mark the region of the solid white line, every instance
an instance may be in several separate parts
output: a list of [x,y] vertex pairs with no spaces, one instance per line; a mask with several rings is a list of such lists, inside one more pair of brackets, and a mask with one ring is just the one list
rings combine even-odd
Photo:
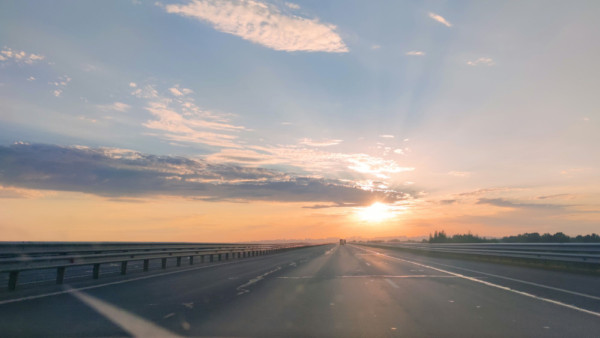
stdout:
[[353,247],[369,252],[377,253],[381,256],[408,263],[445,273],[464,279],[496,288],[514,293],[531,298],[539,300],[557,305],[578,311],[600,317],[600,312],[596,312],[565,303],[547,298],[542,297],[534,295],[530,293],[517,290],[508,287],[493,283],[485,281],[472,277],[430,266],[416,262],[387,255],[371,250],[366,249],[359,247],[353,246]]
[[560,288],[545,285],[527,281],[517,279],[493,274],[469,269],[465,268],[457,267],[436,262],[432,264],[434,264],[462,270],[476,273],[481,274],[492,277],[499,278],[512,281],[521,283],[535,286],[561,292],[579,296],[595,300],[600,300],[600,297],[568,290]]
[[109,320],[130,334],[135,337],[179,337],[179,336],[143,318],[128,312],[122,309],[82,292],[72,289],[71,294]]
[[122,284],[140,280],[143,280],[153,278],[180,273],[202,269],[233,264],[241,263],[245,261],[234,261],[232,262],[201,266],[199,267],[173,271],[150,275],[112,282],[101,284],[78,288],[71,288],[61,291],[53,292],[44,294],[22,297],[21,298],[9,299],[0,301],[0,305],[36,299],[59,295],[71,293],[75,291],[79,291],[99,288],[107,286]]
[[[458,278],[457,276],[437,275],[342,275],[338,276],[335,276],[335,278]],[[316,276],[280,276],[276,279],[306,279],[317,278]]]
[[457,276],[434,275],[345,275],[343,276],[336,276],[339,278],[378,278],[376,277],[385,278],[457,278]]

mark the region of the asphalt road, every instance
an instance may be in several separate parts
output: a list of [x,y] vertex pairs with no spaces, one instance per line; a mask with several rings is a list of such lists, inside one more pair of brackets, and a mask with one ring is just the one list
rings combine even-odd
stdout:
[[598,337],[600,333],[600,277],[487,263],[428,257],[396,251],[368,247],[328,245],[294,250],[278,254],[212,264],[103,278],[98,281],[73,281],[63,287],[45,286],[0,293],[0,336],[169,336],[323,336],[350,337],[407,336],[478,337],[487,336],[516,337],[557,336]]

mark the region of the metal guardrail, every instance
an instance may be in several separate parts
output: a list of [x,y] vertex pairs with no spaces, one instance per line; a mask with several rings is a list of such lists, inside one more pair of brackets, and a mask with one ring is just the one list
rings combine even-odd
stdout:
[[600,264],[600,243],[529,243],[525,244],[521,243],[459,243],[437,244],[413,243],[375,243],[371,242],[366,244],[375,244],[380,246],[441,253],[452,253],[483,256],[498,257],[509,257],[562,262],[577,262],[595,264]]
[[15,243],[5,242],[0,244],[0,273],[9,273],[8,290],[16,290],[19,272],[29,270],[56,269],[56,284],[63,284],[66,268],[85,265],[93,265],[92,278],[97,280],[100,276],[100,268],[102,264],[121,263],[121,275],[126,275],[128,262],[135,261],[143,261],[143,271],[148,271],[150,260],[160,259],[162,269],[166,269],[168,258],[176,258],[177,266],[181,266],[181,258],[187,258],[190,265],[194,264],[194,257],[198,257],[202,263],[208,258],[209,262],[250,257],[269,254],[310,245],[299,243],[273,244],[242,244],[212,243],[99,243],[81,242],[77,243],[43,242],[31,242]]

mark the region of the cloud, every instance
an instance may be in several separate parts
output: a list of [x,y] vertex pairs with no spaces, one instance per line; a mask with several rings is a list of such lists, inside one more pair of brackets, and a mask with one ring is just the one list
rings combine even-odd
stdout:
[[234,133],[248,129],[244,127],[231,124],[229,118],[230,114],[217,113],[201,109],[194,102],[193,98],[184,96],[193,92],[189,88],[170,87],[169,91],[175,98],[164,96],[152,85],[147,85],[135,89],[131,94],[138,98],[146,100],[145,108],[154,118],[142,123],[145,127],[160,132],[158,136],[171,141],[190,143],[199,143],[219,147],[239,148],[240,146],[234,141],[239,137]]
[[422,51],[408,51],[410,52],[406,52],[405,55],[410,56],[424,56],[426,53]]
[[379,137],[384,138],[392,138],[396,137],[394,135],[384,134],[383,135],[379,135]]
[[0,184],[16,188],[82,192],[113,198],[138,198],[150,196],[177,196],[211,201],[226,200],[251,201],[258,200],[284,202],[308,202],[334,204],[368,205],[374,200],[392,202],[406,199],[408,195],[400,192],[367,191],[356,187],[348,182],[290,175],[280,171],[213,163],[203,160],[169,156],[155,156],[124,149],[77,147],[64,147],[40,144],[15,144],[8,147],[0,146],[0,159],[1,167]]
[[337,53],[348,52],[348,48],[336,31],[336,25],[322,23],[317,19],[311,19],[283,13],[274,5],[252,0],[195,0],[185,4],[172,4],[164,6],[167,12],[193,18],[210,23],[216,30],[238,36],[244,39],[275,50],[284,51],[333,52]]
[[27,199],[44,197],[45,194],[38,190],[18,188],[14,187],[4,186],[0,185],[0,198],[27,198]]
[[526,190],[522,188],[502,187],[494,187],[492,188],[484,188],[473,191],[466,192],[458,194],[458,196],[468,197],[486,195],[492,193],[502,193],[518,191]]
[[344,141],[337,139],[325,139],[320,141],[316,141],[309,138],[304,138],[300,140],[299,144],[315,147],[324,147],[336,145],[340,144],[340,143]]
[[173,95],[178,96],[183,96],[184,94],[176,88],[172,87],[174,88],[169,88],[169,90]]
[[547,199],[551,199],[568,200],[576,198],[576,195],[572,194],[553,194],[555,195],[550,195],[540,196],[536,197],[536,199],[543,200]]
[[134,82],[130,82],[129,85],[129,87],[134,88],[138,87],[136,86],[138,85]]
[[98,105],[98,108],[102,110],[109,111],[115,111],[124,112],[128,111],[131,107],[130,105],[125,103],[119,102],[114,102],[114,103],[106,105]]
[[207,156],[211,161],[222,162],[234,162],[252,165],[272,165],[285,166],[295,170],[300,169],[313,175],[333,175],[337,177],[344,176],[351,178],[357,173],[378,178],[387,178],[391,174],[412,171],[416,168],[401,166],[395,161],[360,153],[349,154],[324,151],[318,148],[309,148],[298,146],[248,146],[248,149],[241,150],[226,150]]
[[487,204],[499,207],[512,208],[538,209],[551,209],[556,210],[563,209],[567,206],[564,205],[552,204],[543,204],[525,203],[513,202],[505,199],[499,198],[495,198],[491,199],[487,198],[482,198],[478,200],[477,204]]
[[56,97],[60,97],[61,96],[63,92],[63,88],[65,88],[72,79],[68,76],[66,75],[62,75],[64,76],[59,76],[57,80],[52,82],[47,83],[58,88],[54,90],[53,90],[52,94]]
[[375,44],[371,46],[372,51],[373,50],[377,50],[381,48],[381,45]]
[[166,104],[159,102],[150,102],[145,109],[151,113],[155,118],[144,123],[143,125],[148,128],[158,130],[164,132],[163,136],[167,139],[181,142],[200,143],[220,147],[232,147],[236,148],[240,146],[234,142],[237,136],[221,132],[214,132],[214,130],[227,131],[239,130],[244,128],[239,126],[203,119],[196,116],[185,116],[175,111]]
[[0,61],[11,61],[19,63],[33,64],[44,59],[46,57],[40,54],[29,53],[22,51],[14,50],[10,48],[4,47],[0,52]]
[[380,178],[388,178],[388,174],[400,173],[403,172],[412,171],[416,168],[410,167],[399,167],[395,161],[376,158],[363,154],[357,154],[352,157],[348,158],[348,160],[351,164],[348,168],[361,173],[372,174]]
[[297,10],[300,9],[300,6],[297,4],[289,2],[286,2],[285,4],[288,8]]
[[452,27],[452,24],[448,22],[445,18],[437,14],[430,12],[428,14],[430,18],[438,22],[443,24],[448,27]]
[[465,62],[468,64],[466,65],[475,66],[481,66],[479,65],[486,66],[491,66],[495,65],[495,63],[492,58],[486,57],[482,57],[475,60]]

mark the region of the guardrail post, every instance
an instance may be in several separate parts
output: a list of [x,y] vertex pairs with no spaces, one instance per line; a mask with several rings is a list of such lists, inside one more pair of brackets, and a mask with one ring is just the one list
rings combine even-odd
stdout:
[[149,259],[145,259],[143,262],[143,271],[148,271],[149,269]]
[[97,263],[93,265],[93,279],[98,279],[99,277],[100,268],[100,264],[98,263]]
[[192,265],[193,265],[194,257],[195,256],[190,256],[189,259],[189,264]]
[[9,275],[8,289],[11,290],[11,291],[16,289],[17,282],[19,273],[19,271],[11,271],[10,270]]
[[214,255],[212,254],[208,255],[210,256],[210,262],[212,263],[214,260]]
[[221,257],[222,258],[220,253],[219,255],[218,253],[218,261],[221,261]]
[[162,258],[161,261],[161,267],[162,269],[166,269],[167,265],[167,260],[166,258]]
[[177,267],[180,267],[181,265],[181,257],[177,257],[176,264]]
[[122,263],[121,261],[121,275],[125,275],[127,270],[127,263],[128,263],[127,261],[123,261]]
[[225,260],[229,260],[229,253],[225,253]]
[[200,262],[203,263],[204,263],[204,255],[200,255]]
[[238,257],[236,258],[240,259],[241,257],[241,252],[238,252]]
[[58,267],[57,270],[56,284],[63,284],[66,267]]

